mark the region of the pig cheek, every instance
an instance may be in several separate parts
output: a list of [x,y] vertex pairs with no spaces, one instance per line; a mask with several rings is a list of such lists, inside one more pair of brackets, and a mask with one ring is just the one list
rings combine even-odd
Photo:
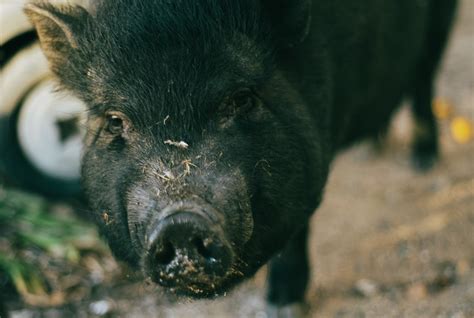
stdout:
[[254,220],[251,208],[250,201],[248,200],[242,200],[238,202],[241,213],[239,215],[239,221],[241,225],[241,230],[240,234],[242,238],[242,244],[246,244],[250,239],[252,235],[254,228]]
[[160,194],[158,190],[154,193],[150,193],[149,189],[154,189],[154,187],[138,186],[132,186],[126,195],[127,217],[128,228],[129,230],[133,246],[139,253],[143,253],[146,249],[147,244],[150,220],[152,219],[154,212],[163,210],[163,207],[159,206],[159,200]]
[[211,181],[212,184],[219,185],[212,190],[212,203],[217,210],[224,214],[225,224],[225,231],[231,240],[237,247],[241,247],[248,242],[252,235],[254,227],[254,223],[247,183],[241,171],[237,169],[231,173],[217,174],[223,176],[215,180]]
[[95,222],[104,230],[116,223],[116,214],[113,208],[115,195],[111,191],[110,186],[107,181],[107,177],[105,177],[105,172],[100,169],[101,163],[94,159],[96,157],[93,153],[89,153],[84,156],[82,167],[82,186],[86,196],[89,205],[92,210]]
[[[266,160],[261,160],[256,164],[255,171],[256,192],[253,197],[252,202],[254,213],[254,233],[247,247],[249,262],[258,264],[266,261],[276,252],[280,250],[286,245],[294,231],[307,220],[303,217],[305,209],[304,205],[294,202],[302,202],[304,197],[301,193],[305,187],[300,183],[304,176],[298,171],[289,171],[289,167],[295,166],[299,166],[299,162],[294,162],[280,161],[273,158]],[[268,150],[267,154],[272,152]]]
[[98,153],[96,147],[89,147],[84,154],[82,165],[82,185],[90,207],[93,219],[99,227],[101,233],[106,236],[110,246],[116,256],[121,259],[128,259],[130,253],[125,250],[130,250],[131,244],[126,224],[124,218],[124,213],[121,200],[117,194],[114,180],[111,177],[114,173],[109,161]]

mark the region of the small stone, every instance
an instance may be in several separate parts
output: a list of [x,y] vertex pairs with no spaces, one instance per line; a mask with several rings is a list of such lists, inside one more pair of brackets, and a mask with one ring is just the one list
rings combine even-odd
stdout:
[[456,265],[457,273],[461,276],[463,276],[467,274],[470,270],[470,265],[468,261],[466,260],[459,260]]
[[371,297],[378,293],[378,287],[376,283],[368,279],[361,279],[356,282],[356,283],[354,287],[355,292],[360,295],[366,297]]
[[89,309],[92,314],[99,316],[103,316],[107,314],[112,310],[113,306],[111,302],[107,300],[101,300],[92,303],[89,305]]
[[20,310],[12,311],[10,313],[10,317],[15,318],[31,318],[35,317],[35,312],[31,311],[32,310],[22,309],[24,310]]
[[54,309],[49,309],[44,312],[42,317],[47,318],[60,318],[64,316],[64,312],[60,311],[62,310]]
[[422,250],[424,251],[421,251],[419,255],[420,261],[424,263],[428,263],[431,259],[430,251],[426,249]]
[[255,316],[257,318],[268,318],[268,316],[266,312],[262,311],[258,311]]
[[427,297],[428,291],[424,283],[419,282],[411,285],[407,290],[407,296],[410,300],[414,301],[418,301],[423,299]]
[[452,285],[456,282],[457,276],[457,265],[449,261],[441,263],[438,267],[438,274],[430,284],[429,289],[430,292],[438,292]]
[[466,317],[463,312],[456,312],[454,313],[448,317],[452,318],[466,318]]

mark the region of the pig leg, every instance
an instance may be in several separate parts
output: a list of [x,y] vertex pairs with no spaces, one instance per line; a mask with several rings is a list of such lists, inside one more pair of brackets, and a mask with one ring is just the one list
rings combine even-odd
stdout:
[[303,306],[304,298],[309,276],[309,266],[307,250],[308,228],[306,224],[293,238],[282,252],[271,260],[269,267],[268,276],[268,292],[267,299],[269,303],[269,307],[268,311],[269,317],[299,317],[303,316],[304,310]]
[[455,11],[457,1],[434,0],[430,2],[431,7],[429,25],[427,29],[427,34],[423,52],[417,70],[417,76],[415,77],[413,99],[413,109],[415,117],[415,132],[413,148],[412,161],[415,168],[421,171],[427,171],[433,166],[438,157],[438,131],[435,118],[432,112],[431,105],[432,98],[434,94],[434,82],[437,68],[441,59],[448,37]]
[[422,91],[418,92],[414,98],[413,106],[415,118],[415,124],[414,141],[412,151],[412,163],[415,169],[422,171],[427,171],[434,165],[438,158],[438,131],[435,119],[430,108],[432,93],[432,87],[424,87]]

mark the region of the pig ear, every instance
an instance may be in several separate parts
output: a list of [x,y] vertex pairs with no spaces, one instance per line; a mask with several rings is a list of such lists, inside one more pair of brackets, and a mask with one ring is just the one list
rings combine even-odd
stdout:
[[38,2],[25,5],[24,11],[36,29],[43,50],[53,69],[59,69],[66,64],[71,53],[74,49],[78,48],[78,36],[85,21],[89,16],[86,10],[78,6],[70,6],[56,7],[48,3]]
[[302,42],[309,33],[311,20],[311,0],[263,0],[263,5],[264,11],[268,13],[272,27],[277,33],[278,39],[280,44],[286,47],[292,47]]

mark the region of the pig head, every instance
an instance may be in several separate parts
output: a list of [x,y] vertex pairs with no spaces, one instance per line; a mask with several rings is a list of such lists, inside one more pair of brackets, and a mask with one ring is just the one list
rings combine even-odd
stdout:
[[252,275],[285,245],[305,223],[319,203],[326,178],[331,150],[323,132],[326,115],[322,110],[318,126],[301,97],[285,77],[285,70],[279,67],[279,53],[299,43],[306,35],[309,22],[309,1],[192,0],[156,1],[101,1],[92,14],[77,6],[57,6],[41,3],[27,5],[26,12],[37,29],[42,46],[61,87],[85,101],[89,107],[82,172],[83,186],[95,220],[117,257],[136,267],[155,282],[191,296],[206,297],[222,293],[243,279]]

